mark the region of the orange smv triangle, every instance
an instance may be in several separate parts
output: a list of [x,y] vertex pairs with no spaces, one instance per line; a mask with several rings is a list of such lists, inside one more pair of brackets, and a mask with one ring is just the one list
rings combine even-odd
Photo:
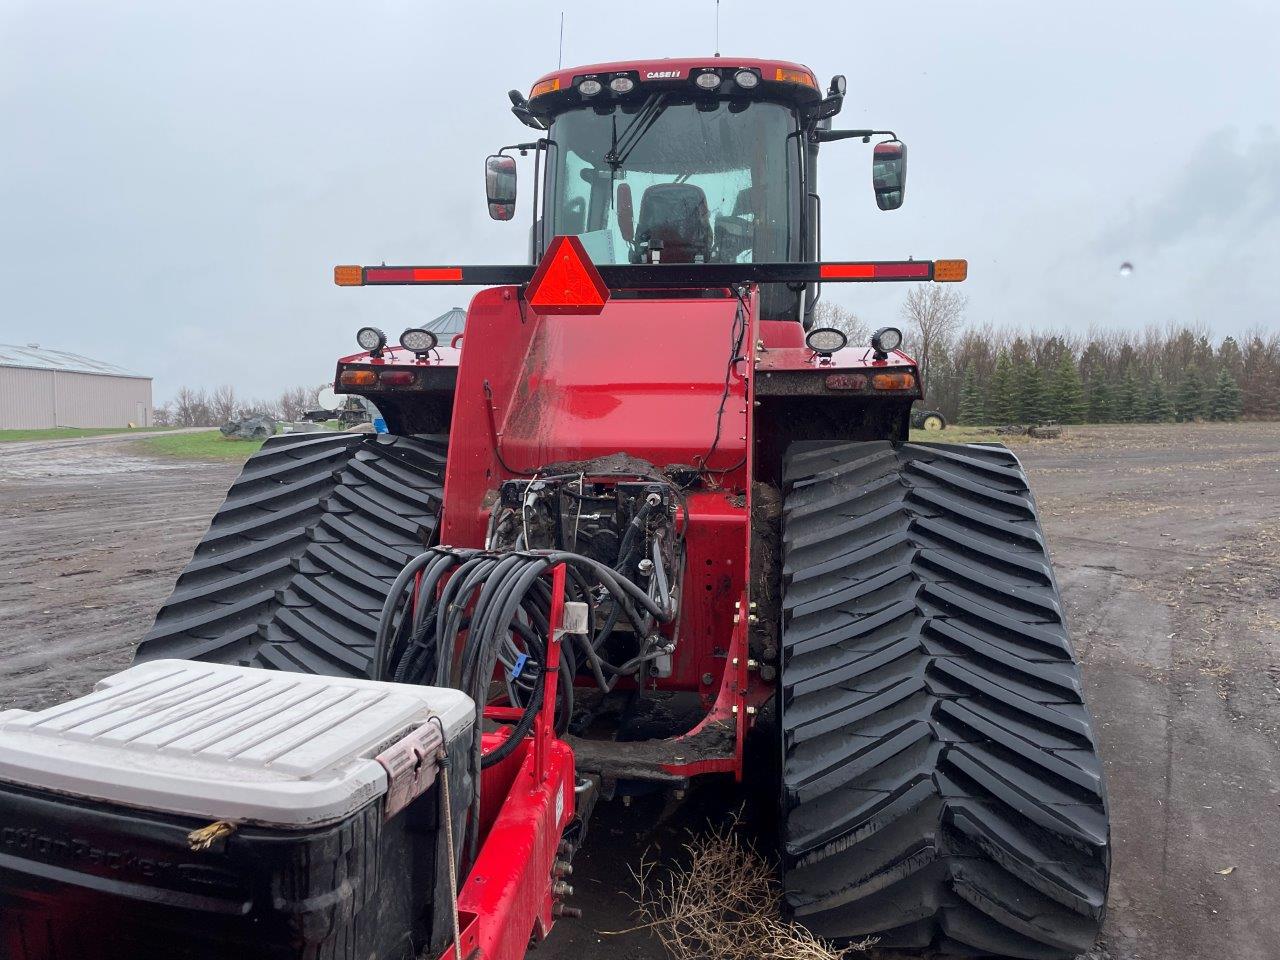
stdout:
[[599,314],[609,298],[609,290],[577,236],[557,236],[552,240],[527,289],[528,302],[535,311],[544,314]]

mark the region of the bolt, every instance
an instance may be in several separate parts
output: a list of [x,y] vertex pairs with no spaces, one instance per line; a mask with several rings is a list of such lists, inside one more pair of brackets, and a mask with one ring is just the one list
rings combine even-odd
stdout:
[[571,885],[561,880],[557,880],[552,884],[551,891],[553,895],[558,898],[565,898],[573,896],[574,891]]
[[622,799],[624,807],[631,807],[632,799],[631,795],[624,795]]
[[703,685],[710,686],[714,681],[714,676],[710,672],[706,672],[702,675],[701,680]]
[[755,715],[757,711],[756,707],[752,706],[747,706],[746,711],[747,715],[751,715],[751,716]]
[[736,613],[735,614],[732,622],[735,624],[739,623],[740,619],[740,615]]
[[556,860],[553,865],[552,876],[559,878],[571,875],[573,871],[572,865],[568,862],[563,860]]
[[748,622],[753,624],[759,622],[759,617],[753,613],[748,615]]
[[655,492],[647,495],[646,502],[650,507],[660,505],[662,499],[661,495]]
[[766,665],[761,668],[760,673],[761,679],[767,682],[774,680],[776,676],[776,671],[774,667]]
[[732,712],[734,715],[738,714],[739,710],[739,709],[738,705],[734,704],[732,707]]
[[749,607],[752,611],[753,610],[757,609],[758,604],[754,601],[749,603]]
[[687,792],[683,789],[676,789],[673,793],[675,800],[680,801],[684,801]]
[[732,667],[737,667],[740,661],[738,657],[733,657],[731,663]]
[[568,918],[581,918],[583,911],[579,908],[567,905],[558,901],[553,904],[552,911],[554,916]]
[[759,662],[753,659],[749,659],[747,662],[747,666],[748,670],[758,670],[760,666]]
[[644,558],[636,565],[640,575],[647,576],[652,573],[654,566],[652,560]]

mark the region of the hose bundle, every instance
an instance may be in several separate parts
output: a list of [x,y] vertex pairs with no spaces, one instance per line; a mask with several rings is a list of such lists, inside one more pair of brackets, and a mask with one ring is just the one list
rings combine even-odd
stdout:
[[[555,718],[557,733],[566,729],[573,710],[573,680],[580,666],[589,670],[597,685],[607,693],[621,677],[639,674],[649,662],[667,652],[656,628],[676,615],[658,539],[652,545],[653,572],[646,590],[611,566],[580,554],[553,550],[492,551],[437,547],[418,555],[403,568],[389,591],[380,616],[373,654],[374,679],[456,688],[471,695],[477,710],[472,772],[482,770],[508,757],[531,728],[544,699],[543,678],[551,632],[551,569],[561,563],[566,565],[566,599],[587,605],[587,630],[562,646]],[[501,745],[482,755],[479,736],[484,708],[497,692],[522,713]],[[636,656],[618,666],[605,660],[599,648],[621,621],[628,623],[642,644]],[[480,813],[478,785],[472,800],[472,823]]]

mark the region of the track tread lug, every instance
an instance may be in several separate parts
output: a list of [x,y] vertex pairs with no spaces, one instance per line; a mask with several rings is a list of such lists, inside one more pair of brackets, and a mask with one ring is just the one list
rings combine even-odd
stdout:
[[794,444],[784,464],[781,710],[784,825],[782,842],[784,899],[793,914],[820,936],[842,940],[875,934],[882,945],[959,954],[1061,960],[1090,948],[1104,917],[1110,850],[1105,789],[1090,720],[1033,497],[1016,457],[999,447],[877,443]]
[[270,438],[247,462],[151,629],[139,646],[136,660],[178,658],[252,664],[268,668],[341,676],[366,677],[377,618],[388,588],[401,566],[435,539],[448,441],[444,436],[395,436],[344,433]]

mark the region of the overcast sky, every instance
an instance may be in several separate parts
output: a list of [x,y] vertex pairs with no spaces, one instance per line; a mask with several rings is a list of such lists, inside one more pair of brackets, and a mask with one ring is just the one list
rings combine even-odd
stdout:
[[[522,169],[523,204],[515,223],[490,222],[483,203],[482,162],[488,151],[530,134],[509,112],[506,94],[556,67],[560,9],[565,10],[564,64],[713,53],[715,0],[653,0],[649,3],[381,2],[82,2],[0,0],[0,340],[81,352],[154,376],[157,403],[181,385],[234,384],[245,395],[272,396],[288,385],[325,381],[363,323],[393,334],[470,298],[466,288],[341,290],[330,281],[335,262],[520,262],[525,252],[531,167]],[[897,212],[877,212],[869,185],[869,148],[855,141],[823,147],[824,251],[839,258],[968,257],[971,320],[1076,328],[1192,320],[1220,333],[1280,323],[1275,295],[1280,259],[1280,4],[1253,0],[1032,3],[1028,2],[790,3],[723,0],[720,42],[724,55],[791,58],[810,64],[822,81],[846,73],[850,90],[837,125],[892,127],[911,147],[906,205]],[[872,322],[894,320],[904,291],[897,285],[849,285],[826,293]]]

